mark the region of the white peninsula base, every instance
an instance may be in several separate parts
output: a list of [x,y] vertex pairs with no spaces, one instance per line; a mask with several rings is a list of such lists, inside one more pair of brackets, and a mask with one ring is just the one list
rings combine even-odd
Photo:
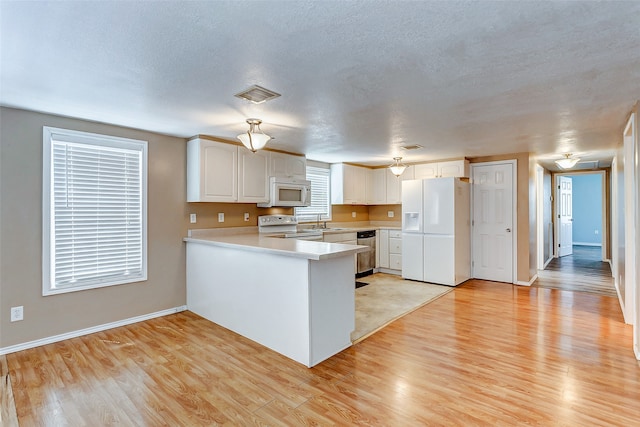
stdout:
[[265,346],[309,367],[313,366],[352,345],[350,335],[355,327],[354,251],[347,251],[319,259],[310,259],[296,256],[219,246],[188,240],[187,249],[187,305],[189,310],[211,321]]

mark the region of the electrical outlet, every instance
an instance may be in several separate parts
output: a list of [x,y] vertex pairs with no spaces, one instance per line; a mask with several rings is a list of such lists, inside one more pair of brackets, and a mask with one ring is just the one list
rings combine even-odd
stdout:
[[249,221],[249,217],[250,217],[249,213],[244,213],[244,221]]
[[387,213],[389,218],[393,218],[394,216],[394,211],[388,211],[388,213]]
[[222,223],[223,221],[224,223],[224,213],[218,213],[218,222]]
[[17,306],[15,307],[11,307],[10,312],[11,313],[11,317],[10,321],[12,322],[19,321],[23,320],[23,314],[24,316],[23,310],[23,306]]
[[356,218],[356,212],[354,212],[356,211],[352,212],[352,218]]
[[190,223],[196,223],[196,215],[197,214],[194,213],[190,214]]

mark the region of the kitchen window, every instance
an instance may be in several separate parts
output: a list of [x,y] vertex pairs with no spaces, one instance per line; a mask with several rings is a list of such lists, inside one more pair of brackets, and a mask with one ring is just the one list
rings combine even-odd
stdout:
[[311,182],[311,204],[307,207],[299,207],[295,208],[295,214],[298,218],[298,221],[304,222],[317,221],[320,214],[320,221],[327,221],[331,220],[330,188],[330,169],[327,167],[316,166],[307,164],[306,171],[306,179]]
[[43,295],[49,295],[142,281],[147,279],[147,142],[122,138],[48,127],[43,127]]

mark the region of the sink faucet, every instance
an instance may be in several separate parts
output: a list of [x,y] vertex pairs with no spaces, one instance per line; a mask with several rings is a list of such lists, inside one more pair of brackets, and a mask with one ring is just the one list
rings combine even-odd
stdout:
[[321,213],[317,214],[317,219],[316,228],[319,229],[320,227],[321,214],[319,214]]

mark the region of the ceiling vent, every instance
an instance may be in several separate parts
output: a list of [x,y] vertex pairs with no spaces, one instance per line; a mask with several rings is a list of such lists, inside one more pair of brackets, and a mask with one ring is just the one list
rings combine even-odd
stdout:
[[256,104],[259,104],[264,102],[281,96],[280,94],[257,85],[254,85],[239,93],[235,94],[235,96],[249,101]]
[[423,148],[423,146],[416,144],[412,145],[408,145],[402,146],[399,148],[406,150],[414,150]]
[[581,170],[594,169],[598,169],[599,167],[599,163],[598,159],[593,161],[582,161],[577,163],[572,169],[573,170]]

